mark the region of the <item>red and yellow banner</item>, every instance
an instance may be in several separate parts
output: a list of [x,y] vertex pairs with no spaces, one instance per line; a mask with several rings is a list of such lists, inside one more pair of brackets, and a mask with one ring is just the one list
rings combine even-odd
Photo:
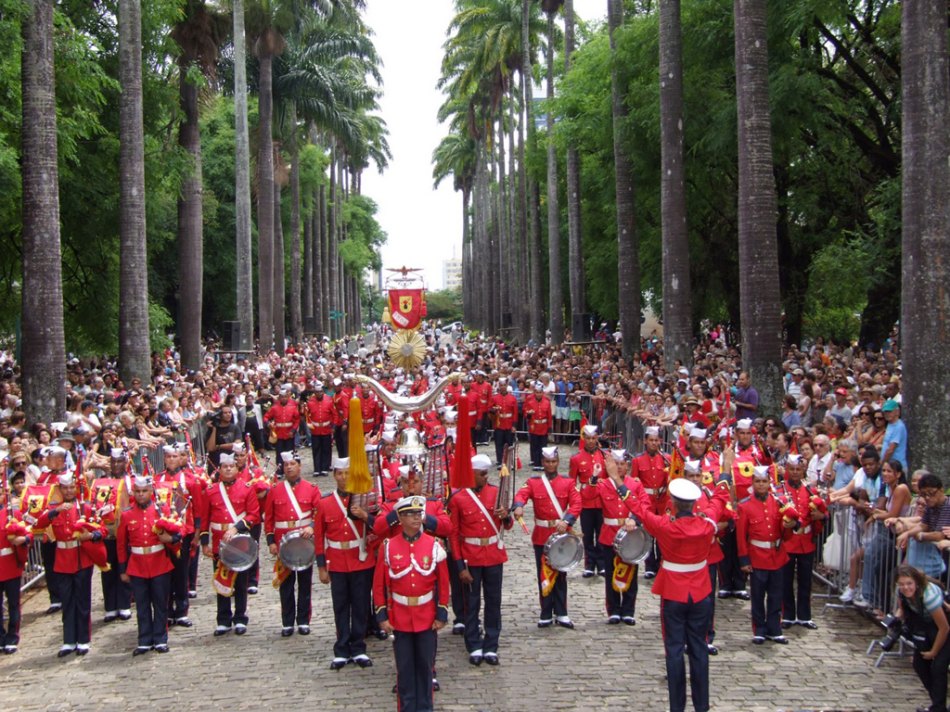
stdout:
[[395,328],[410,330],[416,328],[426,313],[424,294],[424,290],[420,288],[413,289],[389,289],[388,298],[390,318]]

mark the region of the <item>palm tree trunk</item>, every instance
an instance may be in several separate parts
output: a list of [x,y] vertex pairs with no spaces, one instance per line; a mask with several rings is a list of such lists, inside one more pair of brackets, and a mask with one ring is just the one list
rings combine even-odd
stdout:
[[469,212],[471,197],[471,190],[466,187],[462,187],[462,286],[463,320],[468,326],[473,323],[472,295],[471,252],[471,232],[469,222]]
[[950,175],[947,118],[950,102],[948,83],[947,0],[916,0],[902,4],[902,202],[902,287],[900,335],[904,375],[902,416],[907,422],[911,466],[942,474],[945,484],[950,466],[950,443],[944,429],[950,415],[950,381],[947,377],[946,360],[950,342],[950,303],[946,286],[950,277]]
[[246,55],[244,17],[244,0],[232,0],[233,29],[235,128],[235,150],[236,154],[235,175],[236,266],[236,317],[240,325],[242,350],[249,350],[253,343],[254,323],[251,206],[249,169],[250,159],[247,96]]
[[[564,333],[563,308],[560,255],[560,220],[558,196],[557,156],[553,137],[554,117],[549,109],[546,113],[547,143],[547,211],[548,217],[549,327],[552,343],[557,345],[562,342]],[[548,18],[547,78],[547,100],[552,101],[554,97],[554,13],[549,13]]]
[[[505,329],[510,323],[513,300],[511,296],[513,282],[508,275],[508,269],[510,262],[512,236],[509,230],[509,222],[507,212],[507,181],[503,115],[500,114],[498,123],[497,154],[497,163],[496,222],[497,248],[493,254],[497,254],[499,262],[497,274],[498,278],[497,289],[498,298],[497,313],[497,324],[499,329]],[[507,337],[507,332],[500,332]]]
[[327,235],[328,287],[327,291],[328,301],[328,330],[332,339],[340,335],[336,326],[338,321],[333,316],[340,310],[337,244],[337,222],[336,218],[338,201],[337,194],[338,189],[336,175],[336,148],[331,154],[329,190],[327,212],[328,212]]
[[529,23],[531,0],[522,0],[522,64],[521,73],[522,119],[520,123],[519,142],[520,183],[523,202],[522,214],[527,226],[525,232],[528,241],[526,257],[528,262],[526,278],[528,318],[528,336],[538,344],[543,338],[543,311],[541,257],[541,242],[538,211],[539,203],[535,200],[538,190],[537,182],[529,173],[527,167],[525,141],[529,150],[534,151],[536,144],[536,135],[534,123],[532,78]]
[[203,278],[202,161],[200,135],[197,85],[188,79],[187,69],[193,65],[196,58],[185,51],[179,61],[179,76],[180,99],[183,116],[179,132],[179,144],[192,161],[191,172],[183,180],[178,205],[179,304],[177,327],[181,345],[181,364],[187,369],[198,370],[201,360],[201,349]]
[[301,249],[300,245],[301,221],[301,210],[299,168],[299,148],[298,144],[299,134],[296,117],[296,107],[292,102],[290,107],[291,117],[291,138],[290,142],[291,160],[290,180],[291,184],[291,211],[290,234],[291,258],[291,282],[290,313],[293,343],[301,343],[303,334],[301,292]]
[[120,112],[120,280],[119,363],[120,377],[127,382],[136,377],[145,382],[150,382],[149,313],[145,200],[144,145],[142,86],[141,0],[120,0],[118,8],[119,40]]
[[[571,330],[573,340],[578,341],[583,340],[587,331],[586,282],[582,245],[580,162],[576,147],[572,144],[567,147],[566,166],[566,175],[568,206],[569,250],[569,281],[572,319]],[[566,0],[564,7],[565,25],[565,73],[569,72],[573,53],[575,49],[573,0]]]
[[683,113],[683,87],[682,44],[680,14],[680,0],[661,0],[659,11],[659,65],[661,132],[661,198],[663,297],[664,356],[668,372],[674,372],[673,364],[677,359],[689,368],[692,363],[691,297],[689,251],[685,188]]
[[740,283],[740,305],[743,364],[760,396],[759,413],[779,413],[782,394],[780,366],[781,362],[781,330],[776,228],[776,200],[770,130],[766,4],[761,0],[734,0],[736,78],[738,121],[738,228]]
[[60,418],[66,409],[65,384],[65,345],[63,313],[56,105],[55,96],[53,13],[55,0],[32,0],[22,18],[23,47],[21,58],[22,113],[21,149],[22,205],[22,257],[23,263],[21,341],[22,387],[23,410],[29,422],[50,422]]
[[522,318],[526,301],[523,294],[525,282],[521,274],[522,263],[526,256],[524,234],[519,228],[517,217],[519,203],[518,196],[515,135],[516,129],[514,111],[514,85],[510,94],[507,98],[508,110],[507,114],[508,164],[505,211],[506,226],[509,242],[505,275],[509,286],[509,294],[511,319],[510,330],[505,336],[507,340],[522,341],[521,335],[528,332],[522,329]]
[[317,331],[324,334],[328,333],[326,310],[328,299],[326,293],[328,281],[326,276],[328,268],[326,253],[326,193],[325,186],[320,185],[316,193],[314,225],[314,313],[317,320]]
[[[273,319],[275,292],[274,287],[274,193],[274,164],[272,130],[272,56],[266,46],[259,53],[259,122],[257,200],[258,226],[258,292],[259,322],[259,349],[261,354],[266,354],[274,345],[274,324]],[[265,36],[258,45],[264,45]]]
[[303,251],[304,259],[302,280],[303,284],[302,309],[302,316],[303,320],[313,319],[314,272],[313,251],[313,212],[303,216]]
[[274,334],[275,348],[279,354],[284,354],[285,336],[285,308],[286,298],[285,275],[285,259],[281,204],[282,194],[282,188],[275,180],[274,189],[274,316]]

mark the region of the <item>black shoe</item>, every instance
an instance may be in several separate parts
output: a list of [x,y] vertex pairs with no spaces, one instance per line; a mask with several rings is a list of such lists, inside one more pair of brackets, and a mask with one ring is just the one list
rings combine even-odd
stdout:
[[782,629],[786,630],[791,628],[796,622],[796,621],[787,620],[783,620],[782,619],[781,624]]
[[163,654],[168,653],[170,649],[167,644],[156,644],[153,649],[158,653]]
[[57,654],[57,658],[64,658],[74,653],[75,652],[75,648],[68,647],[64,647],[59,650]]
[[452,632],[453,635],[464,635],[465,631],[465,627],[464,623],[453,623]]
[[347,665],[349,661],[344,658],[334,658],[330,665],[330,670],[338,671],[343,668]]
[[131,612],[119,612],[118,615],[118,619],[121,621],[126,621],[131,620],[132,616]]
[[45,612],[46,615],[48,615],[61,611],[62,607],[62,603],[55,603],[51,604]]
[[622,619],[623,623],[629,626],[636,626],[636,621],[635,617],[631,616],[624,616]]
[[227,634],[232,631],[232,626],[222,626],[220,625],[215,628],[214,633],[213,633],[215,637],[219,637]]
[[585,579],[594,577],[596,575],[595,571],[589,570],[590,569],[585,569],[582,575]]
[[608,625],[616,625],[620,623],[621,619],[619,615],[613,614],[615,615],[610,615],[606,621]]
[[542,619],[544,620],[539,620],[537,624],[538,628],[545,628],[549,627],[553,625],[553,619]]
[[299,624],[297,630],[298,633],[305,636],[310,634],[311,630],[309,624]]
[[777,636],[765,636],[770,640],[775,643],[785,645],[789,643],[789,639],[782,635]]
[[147,653],[150,652],[151,648],[147,647],[137,647],[133,650],[132,654],[134,658]]
[[111,613],[105,615],[103,619],[103,623],[107,624],[116,621],[118,617],[118,613]]
[[751,597],[747,591],[744,590],[740,591],[736,591],[732,592],[732,596],[739,599],[748,601]]
[[558,626],[573,630],[575,628],[575,624],[568,617],[563,620],[559,618],[555,618],[554,622]]
[[189,628],[193,627],[193,623],[188,617],[182,617],[175,620],[175,625],[182,627]]
[[235,624],[234,629],[235,634],[239,636],[244,635],[247,631],[247,626],[244,624]]
[[715,645],[711,644],[707,644],[708,654],[712,656],[718,655],[718,649]]
[[247,591],[249,595],[255,595],[259,593],[259,589],[257,583],[249,585]]
[[196,599],[197,597],[197,591],[193,590],[189,590],[188,593],[188,598],[191,599]]
[[806,628],[812,630],[817,630],[818,628],[817,624],[811,620],[805,621],[798,621],[798,625]]
[[386,632],[381,629],[375,632],[375,637],[380,640],[387,640],[389,636]]
[[436,678],[433,678],[432,684],[432,688],[434,692],[438,692],[441,690],[441,686],[439,682]]
[[281,631],[281,637],[291,637],[294,632],[294,627],[284,627]]
[[497,653],[489,652],[490,653],[485,653],[484,658],[485,663],[491,666],[499,666],[499,659]]
[[723,589],[718,591],[717,597],[720,599],[728,599],[732,597],[732,592]]
[[373,666],[373,662],[366,654],[361,654],[354,657],[352,661],[356,664],[361,668],[368,668]]
[[91,650],[87,647],[88,648],[83,648],[77,647],[76,651],[75,652],[77,656],[83,656],[87,655],[90,651]]
[[756,645],[760,645],[764,644],[765,640],[765,636],[755,635],[752,639],[752,643]]
[[468,660],[471,665],[476,666],[480,666],[483,661],[483,654],[470,654]]

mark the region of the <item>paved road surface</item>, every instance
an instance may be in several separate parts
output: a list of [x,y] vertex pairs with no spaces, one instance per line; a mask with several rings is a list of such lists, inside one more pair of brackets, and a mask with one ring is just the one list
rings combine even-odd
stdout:
[[[198,709],[251,710],[267,705],[276,710],[318,705],[322,710],[395,709],[394,670],[390,643],[371,640],[368,650],[376,665],[364,671],[352,665],[337,673],[328,670],[334,635],[329,589],[315,580],[313,631],[309,637],[280,638],[279,599],[263,575],[272,564],[265,550],[262,564],[262,590],[249,601],[250,626],[247,636],[213,638],[214,614],[210,563],[202,562],[198,597],[192,604],[193,629],[174,628],[170,635],[171,654],[130,657],[136,640],[134,620],[103,625],[100,586],[94,582],[92,653],[84,658],[56,659],[61,639],[60,617],[43,615],[48,603],[44,589],[31,594],[25,606],[20,653],[0,658],[0,710],[162,709],[175,712]],[[505,570],[500,667],[470,667],[461,638],[442,631],[437,665],[442,691],[436,695],[436,708],[444,711],[665,710],[667,705],[658,599],[649,593],[649,583],[641,578],[636,627],[604,625],[602,579],[570,574],[569,609],[578,628],[539,630],[534,564],[529,539],[516,528],[507,536],[510,560]],[[913,710],[927,700],[907,658],[887,660],[879,670],[864,653],[868,643],[880,631],[851,610],[826,610],[816,600],[817,631],[789,630],[790,646],[752,646],[747,602],[728,600],[717,604],[719,657],[711,658],[712,704],[716,711],[772,712],[778,710]],[[319,481],[322,489],[329,489],[328,477]]]

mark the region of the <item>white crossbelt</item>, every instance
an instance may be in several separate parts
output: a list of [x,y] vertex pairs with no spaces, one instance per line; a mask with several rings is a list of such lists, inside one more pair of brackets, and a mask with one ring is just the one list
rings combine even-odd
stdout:
[[131,554],[144,555],[159,553],[165,549],[164,545],[160,544],[147,547],[131,547]]
[[277,521],[274,523],[275,529],[290,529],[298,527],[302,527],[311,526],[313,522],[309,517],[304,519],[288,521]]
[[360,542],[359,540],[343,541],[337,541],[328,539],[326,540],[328,548],[344,550],[354,548],[358,548]]
[[414,606],[422,605],[429,602],[433,599],[433,592],[431,591],[426,594],[416,597],[409,597],[394,593],[392,595],[393,600],[401,605]]
[[0,556],[8,556],[13,554],[14,552],[13,548],[3,548],[1,549],[0,550]]
[[768,549],[776,549],[780,546],[781,540],[771,541],[767,541],[751,539],[750,542],[751,545],[759,548]]
[[466,537],[462,540],[468,544],[480,546],[488,546],[497,543],[499,537],[495,536],[484,538],[470,537]]
[[[224,531],[231,527],[233,523],[227,523],[211,522],[210,526],[211,530],[220,531]],[[244,519],[246,515],[243,511],[241,514],[236,516],[235,521],[236,522]]]
[[705,569],[708,565],[706,560],[702,560],[701,562],[690,564],[678,563],[665,560],[661,560],[661,567],[671,572],[684,573],[696,572]]
[[624,522],[620,519],[608,518],[603,518],[603,524],[610,526],[621,526]]
[[79,541],[75,540],[69,541],[57,541],[57,548],[62,549],[68,549],[77,548],[79,545]]

